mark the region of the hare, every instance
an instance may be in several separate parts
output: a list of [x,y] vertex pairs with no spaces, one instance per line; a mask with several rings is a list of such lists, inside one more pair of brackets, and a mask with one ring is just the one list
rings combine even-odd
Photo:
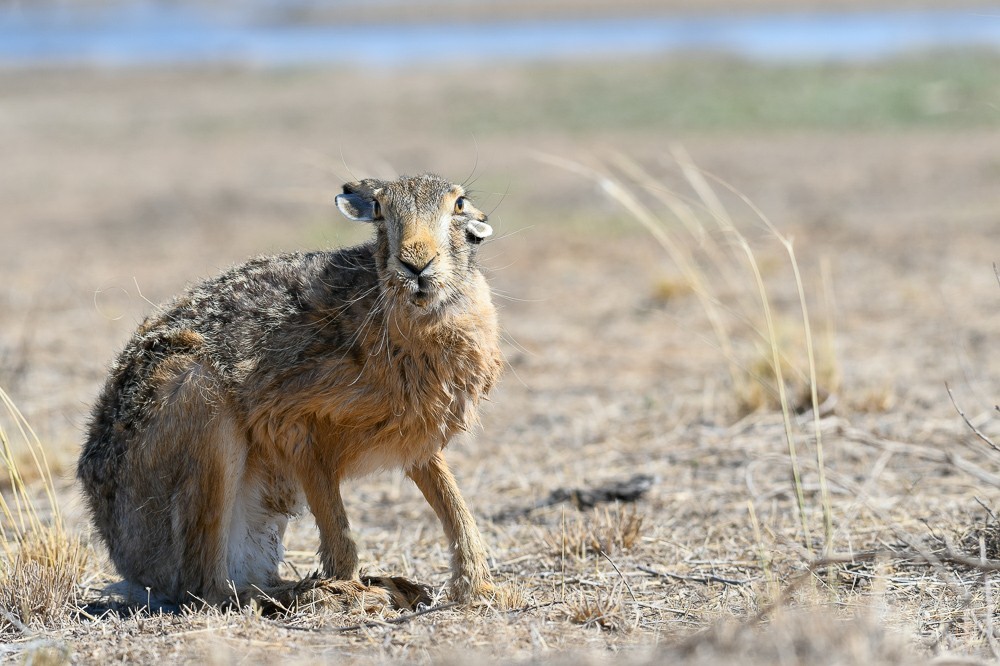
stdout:
[[[477,248],[492,232],[486,215],[470,202],[463,189],[431,173],[392,181],[369,179],[345,184],[335,203],[346,218],[374,224],[374,240],[357,247],[255,258],[195,286],[143,322],[114,363],[93,410],[78,468],[89,510],[114,565],[126,581],[176,604],[200,600],[215,604],[262,595],[285,599],[317,585],[339,585],[346,590],[365,591],[340,489],[342,480],[400,467],[414,481],[442,523],[452,552],[450,596],[464,602],[495,593],[483,541],[442,453],[452,436],[475,425],[478,405],[499,379],[503,366],[491,293],[477,262]],[[278,572],[286,523],[307,504],[319,528],[319,557],[326,580],[281,581]]]

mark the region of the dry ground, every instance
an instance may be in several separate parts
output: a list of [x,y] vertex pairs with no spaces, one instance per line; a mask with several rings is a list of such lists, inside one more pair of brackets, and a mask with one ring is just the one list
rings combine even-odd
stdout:
[[[87,410],[110,359],[150,304],[252,253],[350,243],[365,234],[338,217],[328,202],[340,183],[355,174],[433,169],[461,181],[476,168],[478,201],[495,212],[499,237],[484,250],[502,311],[510,371],[486,413],[483,430],[450,448],[450,457],[493,553],[497,575],[525,587],[531,603],[514,611],[450,608],[388,624],[377,618],[312,611],[266,619],[249,612],[87,617],[69,615],[19,631],[3,625],[6,658],[28,653],[82,662],[175,660],[264,661],[530,660],[714,663],[912,663],[952,654],[992,660],[998,653],[990,580],[957,559],[1000,555],[1000,527],[990,516],[1000,488],[959,468],[963,459],[994,475],[1000,467],[954,411],[943,384],[949,381],[966,412],[986,433],[995,432],[1000,288],[993,273],[1000,222],[1000,138],[994,126],[701,131],[678,128],[608,128],[589,131],[450,132],[442,117],[477,89],[414,73],[304,72],[0,73],[0,383],[18,402],[58,465],[60,495],[72,530],[88,531],[71,478]],[[700,165],[739,187],[794,239],[834,402],[821,421],[833,531],[824,537],[813,424],[808,414],[793,417],[809,536],[799,522],[782,417],[772,409],[744,415],[702,309],[661,247],[591,182],[533,158],[536,151],[604,165],[620,152],[643,164],[673,191],[689,192],[668,152],[679,141]],[[448,556],[433,514],[403,478],[388,475],[351,483],[346,498],[367,567],[442,585]],[[796,290],[778,244],[730,197],[727,205],[754,246],[790,351],[798,345]],[[582,511],[566,503],[524,512],[558,488],[588,488],[640,473],[656,479],[639,503]],[[300,572],[314,567],[315,529],[303,518],[288,535],[289,559]],[[114,575],[98,553],[80,581],[85,599]],[[756,361],[752,333],[735,321],[731,325],[748,365]],[[498,72],[490,83],[501,91],[531,72]],[[724,268],[752,281],[745,263],[734,263]],[[358,90],[379,103],[358,109]]]

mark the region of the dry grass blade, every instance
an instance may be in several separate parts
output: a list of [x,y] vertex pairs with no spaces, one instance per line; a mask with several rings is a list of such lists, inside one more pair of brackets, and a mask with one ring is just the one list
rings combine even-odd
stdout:
[[729,585],[738,586],[747,584],[751,581],[745,580],[738,580],[710,574],[708,575],[686,575],[657,570],[650,567],[639,565],[636,569],[654,576],[668,578],[680,581],[700,583],[702,584],[717,583],[724,585]]
[[[829,552],[832,548],[833,525],[829,491],[826,478],[823,448],[823,443],[817,369],[811,324],[802,276],[791,239],[780,232],[770,220],[750,199],[726,182],[715,176],[696,169],[687,154],[683,153],[685,172],[703,173],[725,187],[739,198],[757,217],[780,243],[786,252],[793,275],[801,314],[803,333],[809,373],[809,395],[813,421],[813,432],[816,443],[816,458],[824,521],[825,550]],[[794,457],[794,442],[789,438],[790,455],[793,460],[793,473],[795,472]],[[780,370],[780,361],[775,360],[775,371]],[[706,184],[698,190],[712,189]],[[786,436],[790,436],[790,432],[786,430]],[[783,401],[783,413],[786,408]]]
[[334,631],[341,632],[346,632],[357,631],[366,628],[370,628],[403,624],[426,615],[442,611],[451,609],[459,605],[456,601],[446,603],[403,614],[398,617],[377,621],[369,621],[347,626],[337,627]]
[[0,565],[0,607],[5,611],[0,618],[0,632],[15,631],[22,633],[32,624],[53,624],[78,606],[78,582],[89,558],[89,551],[77,535],[68,533],[65,528],[42,444],[6,393],[0,389],[0,400],[6,409],[3,413],[12,421],[36,468],[44,490],[41,502],[32,495],[19,468],[13,444],[0,417],[0,451],[10,484],[10,498],[0,497],[0,508],[3,514],[0,523],[0,544],[3,550]]
[[[733,381],[738,383],[740,374],[739,368],[735,362],[735,355],[730,337],[717,301],[709,286],[707,277],[693,259],[689,249],[672,235],[666,226],[623,185],[608,174],[565,158],[546,154],[536,154],[537,159],[594,180],[612,198],[620,203],[652,236],[676,264],[698,298],[711,325],[724,358],[730,362],[730,374]],[[685,213],[679,205],[674,208],[681,213],[681,218],[696,228],[698,221]]]
[[957,402],[950,386],[946,381],[945,387],[952,404],[959,415],[970,430],[982,441],[986,444],[994,451],[1000,453],[1000,448],[986,435],[978,428],[974,425]]

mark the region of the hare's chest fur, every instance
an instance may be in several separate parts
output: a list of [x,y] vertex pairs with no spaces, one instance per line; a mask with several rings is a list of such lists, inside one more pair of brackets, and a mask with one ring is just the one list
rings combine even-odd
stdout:
[[478,419],[478,406],[498,377],[501,368],[500,355],[491,326],[483,330],[483,321],[470,322],[466,320],[432,332],[428,337],[400,337],[396,344],[389,340],[384,356],[368,368],[368,402],[380,413],[380,417],[369,423],[367,411],[330,414],[331,424],[341,423],[358,429],[360,454],[345,461],[345,473],[350,476],[364,475],[382,469],[407,468],[422,465],[445,446],[451,437],[474,426]]
[[382,327],[374,327],[365,353],[352,356],[340,354],[314,360],[285,382],[278,401],[258,406],[255,430],[287,455],[314,457],[317,464],[336,468],[341,476],[356,477],[387,469],[407,469],[422,465],[444,447],[452,436],[477,424],[478,405],[499,378],[503,366],[497,342],[495,315],[491,308],[448,318],[429,326],[402,319],[386,321]]

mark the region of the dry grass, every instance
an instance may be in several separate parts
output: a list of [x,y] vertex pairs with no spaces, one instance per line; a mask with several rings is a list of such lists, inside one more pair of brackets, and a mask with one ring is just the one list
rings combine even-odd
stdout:
[[578,598],[567,604],[567,617],[570,622],[588,627],[595,626],[605,630],[615,631],[623,629],[626,625],[626,619],[624,613],[624,590],[619,586],[610,590],[582,591],[578,594]]
[[[686,180],[698,197],[694,202],[663,187],[634,161],[620,154],[612,160],[617,171],[633,181],[636,189],[629,188],[613,171],[589,168],[560,157],[541,155],[540,159],[592,178],[640,224],[664,250],[697,298],[713,331],[721,360],[727,364],[734,412],[738,419],[759,411],[777,408],[782,414],[793,485],[806,549],[813,548],[805,506],[797,449],[800,436],[793,421],[793,413],[811,412],[823,521],[824,548],[829,548],[832,529],[820,424],[822,401],[832,397],[839,374],[834,359],[825,357],[818,361],[803,279],[792,244],[750,200],[720,179],[697,168],[683,149],[675,148],[675,158]],[[773,281],[765,279],[764,268],[745,231],[741,230],[708,180],[712,179],[723,186],[751,211],[768,238],[777,242],[785,255],[800,315],[798,327],[794,327],[789,316],[777,317]]]
[[[996,132],[935,134],[915,130],[902,135],[853,134],[684,137],[701,166],[663,159],[660,133],[606,134],[585,145],[541,131],[528,137],[482,137],[481,197],[506,191],[507,169],[516,179],[496,217],[499,239],[484,250],[510,339],[505,349],[512,367],[477,435],[447,451],[490,547],[496,576],[526,596],[516,608],[448,606],[442,598],[424,615],[303,608],[275,618],[238,610],[203,609],[172,613],[106,603],[97,593],[116,577],[106,561],[75,555],[71,535],[88,537],[87,520],[70,481],[37,466],[15,423],[5,424],[19,472],[2,484],[7,507],[2,589],[26,605],[6,609],[24,628],[4,625],[0,657],[105,662],[591,663],[790,664],[985,662],[997,659],[995,584],[1000,457],[957,416],[942,385],[948,379],[971,424],[988,437],[995,435],[996,282],[989,269],[1000,224],[996,182]],[[81,422],[113,352],[144,312],[194,278],[257,251],[349,243],[361,231],[335,222],[326,200],[342,179],[337,142],[358,119],[337,96],[361,82],[322,72],[263,75],[211,73],[52,77],[58,100],[28,79],[6,78],[12,130],[0,123],[10,160],[0,163],[4,237],[0,343],[12,351],[30,337],[27,362],[9,356],[3,368],[17,368],[17,391],[51,458],[76,456]],[[387,474],[349,484],[344,495],[369,573],[401,575],[444,588],[449,554],[433,512],[405,479]],[[382,106],[345,152],[353,171],[359,154],[399,155],[399,169],[435,168],[462,180],[474,161],[450,133],[392,125],[412,110],[449,97],[428,80],[385,77]],[[615,182],[617,200],[594,194],[592,181],[515,156],[515,142],[575,159],[604,140],[634,157],[608,159],[592,169]],[[639,472],[658,480],[634,505],[536,506],[558,488],[595,488]],[[288,578],[315,570],[316,531],[307,517],[288,531]],[[707,171],[733,178],[774,218],[774,230]],[[279,204],[274,190],[303,185],[323,206]],[[40,527],[64,525],[34,546],[30,509],[17,512],[15,496],[32,502]],[[282,167],[306,155],[324,165],[321,175]],[[40,582],[28,596],[9,577]],[[652,240],[655,229],[675,246],[671,252]],[[121,309],[93,303],[122,294]],[[673,282],[657,297],[657,279]],[[656,226],[636,226],[638,212]]]
[[[234,659],[248,640],[255,660],[276,660],[294,645],[293,656],[305,661],[334,658],[379,662],[443,657],[442,645],[458,646],[467,656],[486,643],[505,644],[509,659],[582,649],[591,661],[596,648],[621,652],[625,663],[652,663],[665,659],[681,663],[913,663],[917,656],[959,651],[991,655],[996,641],[989,578],[983,574],[996,563],[996,521],[954,533],[964,516],[938,517],[929,533],[917,508],[890,502],[880,489],[891,457],[903,457],[902,474],[954,473],[956,458],[923,451],[930,468],[913,466],[921,451],[854,426],[821,404],[824,371],[818,361],[797,257],[780,232],[764,224],[788,265],[762,260],[733,221],[712,247],[705,227],[691,227],[683,243],[670,238],[671,257],[689,257],[689,294],[677,293],[673,308],[695,299],[713,334],[728,400],[713,403],[712,419],[674,431],[668,448],[650,434],[650,425],[685,419],[669,404],[625,401],[617,412],[576,413],[567,427],[576,448],[550,452],[537,469],[572,468],[573,460],[596,452],[612,462],[589,481],[601,481],[641,460],[646,470],[684,490],[676,498],[668,487],[635,504],[606,504],[581,512],[568,503],[520,513],[512,525],[483,523],[498,556],[497,577],[522,597],[517,603],[462,609],[439,601],[424,615],[306,607],[268,618],[250,609],[186,611],[176,615],[99,601],[81,580],[107,580],[76,535],[65,528],[40,445],[12,405],[7,408],[37,468],[31,494],[4,434],[12,502],[5,511],[4,632],[20,638],[46,636],[51,642],[21,645],[30,659],[61,658],[85,645],[102,659],[196,659],[212,653]],[[362,494],[366,521],[380,527],[362,536],[375,567],[393,573],[429,572],[446,561],[433,517],[413,536],[401,530],[397,512],[407,499],[382,485],[380,498]],[[1000,467],[998,448],[991,447],[959,470],[989,480]],[[316,567],[307,550],[293,550],[290,575]],[[605,189],[636,213],[639,197],[619,184]],[[769,398],[747,410],[743,382],[756,383]],[[700,211],[716,221],[726,218],[705,190]],[[696,188],[708,185],[689,163],[682,170]],[[742,256],[750,279],[733,274],[733,255]],[[559,422],[538,432],[545,440],[563,437]],[[671,220],[665,215],[646,228],[659,237]],[[521,477],[493,470],[493,483],[508,484]],[[850,460],[863,460],[865,473],[842,473]],[[315,538],[306,528],[288,537],[298,545]],[[834,465],[825,460],[823,445],[836,442]],[[552,489],[541,477],[527,477],[522,483]],[[471,493],[474,506],[498,491]],[[915,652],[902,635],[921,636]],[[663,451],[665,459],[650,458],[650,449]],[[115,635],[139,637],[134,646]],[[705,263],[713,252],[720,264]]]
[[568,517],[564,515],[558,534],[545,533],[544,540],[550,551],[562,557],[568,556],[583,560],[598,554],[611,555],[630,550],[639,544],[643,526],[644,516],[638,513],[635,507],[616,504],[613,508],[596,508],[586,513],[574,512]]
[[[91,554],[78,533],[67,531],[61,514],[52,475],[47,463],[43,446],[7,394],[0,388],[0,399],[5,409],[6,419],[0,418],[0,449],[10,491],[0,497],[0,545],[2,552],[0,563],[0,633],[32,635],[34,630],[56,625],[78,610],[80,605],[80,584]],[[5,422],[11,424],[18,435],[22,451],[33,463],[34,476],[40,480],[29,488]],[[40,487],[41,495],[31,494]]]
[[[105,658],[164,657],[166,646],[151,638],[177,636],[186,659],[217,653],[233,656],[240,640],[250,639],[255,659],[270,660],[291,644],[303,659],[348,658],[383,661],[427,658],[441,634],[471,650],[483,640],[509,643],[511,656],[596,647],[624,651],[626,663],[649,663],[664,659],[687,663],[913,663],[914,654],[900,637],[909,631],[925,637],[919,649],[925,654],[979,645],[982,654],[994,650],[992,592],[983,571],[996,564],[996,520],[958,534],[939,536],[916,527],[920,517],[895,505],[884,509],[877,488],[889,456],[906,455],[905,446],[850,426],[820,402],[834,394],[819,388],[824,374],[818,361],[798,261],[788,241],[765,219],[765,227],[787,260],[786,272],[772,260],[763,261],[709,189],[700,192],[700,215],[710,215],[729,241],[709,243],[704,221],[677,240],[667,212],[646,227],[671,248],[671,258],[688,257],[688,296],[677,292],[673,308],[695,299],[714,334],[721,375],[728,378],[728,402],[714,402],[717,421],[687,428],[668,450],[670,459],[653,464],[644,450],[652,445],[648,435],[621,434],[621,455],[641,455],[653,473],[669,478],[687,467],[710,474],[709,491],[676,502],[667,491],[639,504],[605,504],[581,512],[568,503],[520,513],[511,526],[483,525],[503,556],[496,569],[506,589],[517,591],[518,602],[464,609],[439,601],[424,615],[303,606],[278,617],[263,617],[253,609],[185,611],[177,616],[98,600],[80,581],[108,578],[95,567],[77,533],[66,530],[38,439],[9,402],[8,410],[36,468],[32,495],[4,434],[13,503],[7,506],[1,625],[10,636],[54,638],[55,642],[22,645],[30,659],[60,659],[74,651],[60,637],[111,631],[144,637],[137,651],[113,640],[97,650]],[[408,575],[445,561],[432,519],[427,537],[376,532],[364,538],[383,552],[375,568]],[[621,415],[597,413],[571,427],[579,447],[597,439],[604,452]],[[1000,450],[994,446],[960,470],[989,480],[1000,467]],[[664,404],[624,420],[639,428],[677,418]],[[882,450],[867,478],[841,474],[845,456],[863,459]],[[635,214],[640,196],[619,184],[604,188]],[[304,551],[292,551],[293,574],[316,567]],[[768,398],[748,409],[745,384],[755,384]],[[695,188],[708,186],[690,162],[681,170]],[[822,445],[837,441],[837,465],[827,466]],[[896,615],[889,627],[879,620],[897,605],[915,615]],[[734,274],[733,256],[743,256],[749,279]],[[936,463],[950,468],[956,460],[945,456]],[[392,526],[376,512],[367,519]],[[378,500],[361,498],[370,507],[380,507]],[[792,288],[779,280],[791,275]]]

